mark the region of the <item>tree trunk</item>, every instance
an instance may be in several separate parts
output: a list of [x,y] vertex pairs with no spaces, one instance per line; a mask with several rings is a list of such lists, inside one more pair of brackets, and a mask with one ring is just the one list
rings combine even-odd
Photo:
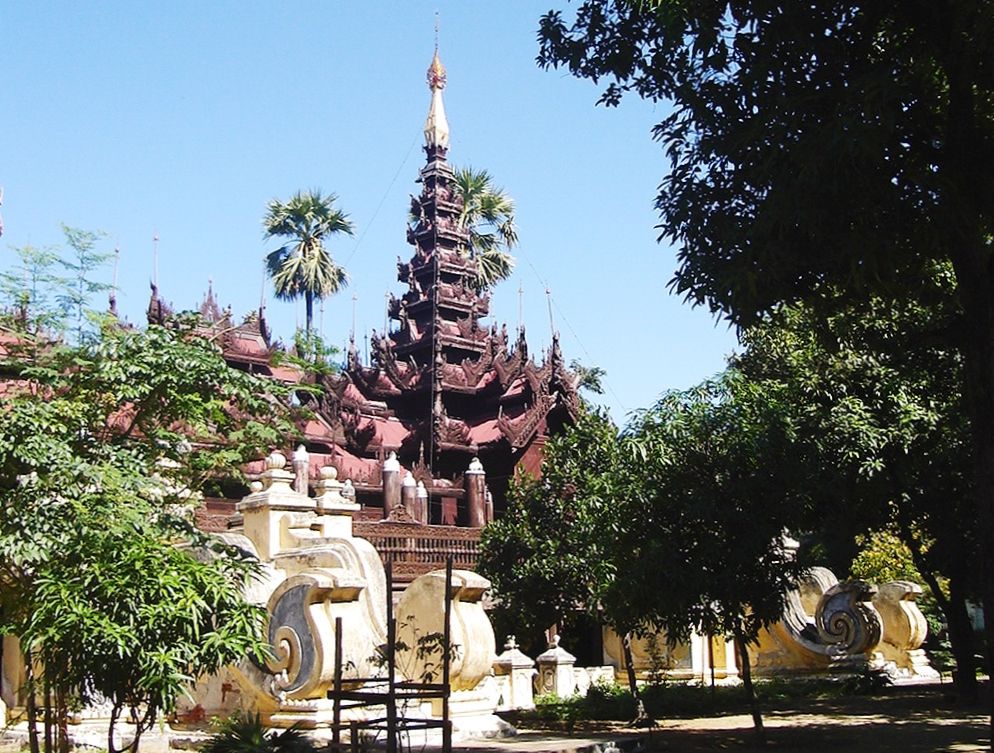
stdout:
[[312,328],[313,316],[313,304],[314,298],[313,294],[309,292],[305,292],[305,310],[306,314],[305,321],[305,335],[310,336]]
[[68,712],[65,689],[63,688],[58,688],[55,695],[57,732],[56,736],[58,753],[69,753],[70,749],[68,730]]
[[747,644],[740,628],[736,627],[734,634],[734,640],[740,656],[743,684],[746,692],[754,725],[757,743],[761,746],[765,745],[766,741],[764,725],[755,693],[751,675],[751,668]]
[[43,657],[43,692],[44,708],[43,712],[44,724],[44,747],[45,753],[54,753],[53,741],[52,696],[52,691],[48,676],[51,666],[50,660],[46,653]]
[[26,656],[25,676],[27,693],[25,701],[28,723],[29,745],[30,753],[40,753],[40,745],[37,725],[38,717],[37,708],[35,698],[35,681],[33,667],[33,659],[30,651]]
[[143,719],[136,708],[132,707],[130,711],[134,727],[133,739],[128,747],[129,753],[137,753],[141,736],[145,728],[145,725],[149,723],[148,719]]
[[[964,363],[966,406],[970,418],[973,444],[975,527],[979,548],[979,567],[985,618],[985,635],[989,676],[994,677],[994,265],[994,256],[988,239],[987,198],[976,191],[980,171],[987,169],[982,160],[976,160],[976,145],[982,142],[978,125],[977,94],[969,57],[957,54],[946,65],[948,84],[948,104],[946,114],[946,142],[940,171],[948,222],[947,244],[956,277],[958,297],[963,311],[960,345]],[[989,733],[994,740],[994,693],[988,693]]]
[[631,647],[631,632],[626,632],[622,638],[623,655],[626,666],[628,683],[630,691],[636,703],[636,716],[634,721],[636,724],[643,723],[650,719],[646,711],[638,686]]
[[108,753],[118,753],[114,743],[114,736],[122,708],[120,703],[115,702],[112,706],[108,725],[107,740],[107,749]]
[[[970,413],[974,456],[973,491],[977,540],[979,544],[979,567],[985,618],[985,639],[988,662],[988,676],[994,676],[994,283],[994,271],[990,270],[991,253],[977,248],[973,254],[965,254],[953,260],[964,313],[963,321],[967,326],[962,347],[966,385],[967,407]],[[989,693],[989,731],[994,738],[994,693]]]
[[974,660],[974,637],[967,610],[963,587],[964,578],[961,572],[948,572],[950,596],[946,597],[921,548],[920,543],[913,535],[907,521],[902,519],[898,522],[901,538],[911,553],[914,564],[929,588],[947,623],[950,646],[956,666],[954,677],[954,683],[958,697],[965,702],[975,702],[978,697],[978,688]]
[[968,612],[961,577],[951,578],[949,582],[950,594],[948,602],[948,609],[945,614],[947,621],[950,645],[956,665],[955,687],[958,697],[965,702],[972,703],[978,700],[979,688],[976,676],[975,643],[973,629]]

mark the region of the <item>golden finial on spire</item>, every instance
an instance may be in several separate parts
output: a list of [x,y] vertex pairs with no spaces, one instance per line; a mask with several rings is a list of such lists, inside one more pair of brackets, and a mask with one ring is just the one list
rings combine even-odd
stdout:
[[449,129],[444,110],[441,93],[446,84],[446,71],[440,60],[438,49],[438,16],[436,12],[435,31],[435,48],[433,58],[427,72],[427,82],[432,94],[431,104],[424,130],[426,146],[447,149],[449,144]]
[[432,61],[427,71],[427,81],[428,85],[431,90],[442,89],[446,86],[446,71],[440,60],[437,47],[436,47]]

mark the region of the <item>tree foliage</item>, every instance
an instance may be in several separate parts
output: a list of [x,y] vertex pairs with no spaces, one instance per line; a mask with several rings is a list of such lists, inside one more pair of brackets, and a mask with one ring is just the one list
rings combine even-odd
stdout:
[[104,234],[63,225],[61,226],[67,248],[25,246],[12,249],[17,263],[0,272],[0,307],[0,323],[24,333],[57,337],[70,337],[75,343],[95,334],[88,314],[94,294],[109,290],[110,285],[94,278],[104,268],[111,255],[97,250],[97,244],[104,238]]
[[539,63],[545,66],[566,66],[574,75],[608,82],[600,101],[613,106],[628,92],[648,100],[672,103],[672,110],[653,130],[672,163],[657,199],[663,236],[677,243],[680,262],[674,285],[693,299],[744,322],[827,279],[851,289],[891,281],[930,258],[946,259],[967,231],[974,241],[955,253],[988,253],[991,173],[985,167],[994,160],[993,9],[986,3],[962,3],[943,6],[903,3],[872,7],[820,0],[805,4],[695,0],[691,2],[591,0],[581,3],[571,24],[556,10],[541,19]]
[[[799,441],[805,443],[815,465],[812,469],[814,503],[806,529],[818,532],[810,539],[837,571],[845,571],[856,554],[857,539],[873,531],[893,529],[914,558],[915,566],[948,620],[954,653],[961,664],[957,679],[961,694],[974,697],[972,636],[964,600],[981,592],[983,585],[975,564],[981,550],[975,527],[961,524],[973,514],[970,427],[966,417],[962,355],[948,344],[946,332],[957,325],[958,312],[953,275],[948,265],[938,265],[930,276],[897,300],[879,296],[857,299],[832,288],[823,289],[818,304],[784,306],[742,335],[745,351],[734,360],[751,379],[776,385],[787,394]],[[945,578],[951,584],[947,595],[939,582]]]
[[335,294],[348,283],[346,270],[334,262],[325,245],[326,241],[336,234],[353,235],[354,227],[347,215],[335,206],[338,197],[334,194],[323,195],[319,190],[298,192],[285,202],[275,199],[269,203],[263,223],[266,238],[287,238],[287,243],[266,255],[266,263],[277,297],[282,300],[294,300],[303,296],[306,307],[306,333],[310,335],[313,319],[313,301]]
[[608,551],[618,524],[614,517],[617,501],[624,489],[622,452],[616,427],[603,413],[587,412],[566,433],[551,438],[545,447],[541,479],[519,474],[511,483],[506,514],[483,530],[479,570],[491,580],[494,593],[500,603],[499,614],[521,634],[536,635],[553,624],[567,622],[579,609],[597,613],[601,591],[615,577],[615,564]]
[[514,202],[506,192],[495,184],[489,172],[467,166],[456,170],[455,191],[463,203],[458,219],[459,226],[469,232],[468,254],[477,261],[479,284],[484,289],[490,289],[499,282],[510,277],[516,261],[509,251],[518,243]]
[[671,641],[687,640],[691,632],[735,637],[742,654],[761,628],[781,618],[786,592],[793,586],[801,567],[782,542],[786,530],[798,525],[805,502],[796,497],[804,485],[786,477],[807,467],[793,453],[791,421],[779,391],[764,389],[733,371],[688,391],[668,393],[654,407],[641,413],[621,435],[601,415],[587,414],[563,436],[549,440],[541,480],[517,479],[512,488],[508,513],[484,532],[481,570],[493,580],[495,591],[524,625],[545,626],[581,608],[598,614],[622,636],[663,629]]
[[965,409],[971,424],[972,486],[968,519],[977,521],[989,658],[994,655],[994,236],[994,7],[989,2],[864,4],[817,0],[807,3],[585,0],[568,23],[557,10],[541,19],[539,64],[566,67],[576,76],[608,81],[600,102],[616,105],[626,92],[673,107],[654,130],[672,164],[657,198],[662,236],[676,244],[680,264],[673,281],[676,290],[741,324],[755,321],[782,303],[815,298],[825,284],[861,298],[870,290],[892,299],[930,277],[936,264],[950,264],[956,279],[957,326],[942,333],[945,343],[963,354]]
[[195,335],[195,318],[139,332],[107,325],[98,340],[75,347],[50,346],[21,353],[20,385],[12,387],[0,418],[0,568],[2,575],[0,629],[19,638],[29,666],[39,660],[43,672],[32,691],[47,689],[63,722],[69,705],[102,696],[113,704],[108,746],[113,752],[115,724],[124,713],[136,722],[133,749],[141,736],[194,677],[262,649],[262,611],[245,603],[241,590],[258,565],[240,552],[196,531],[188,514],[206,480],[237,473],[238,465],[280,442],[289,430],[281,387],[227,367],[215,345]]

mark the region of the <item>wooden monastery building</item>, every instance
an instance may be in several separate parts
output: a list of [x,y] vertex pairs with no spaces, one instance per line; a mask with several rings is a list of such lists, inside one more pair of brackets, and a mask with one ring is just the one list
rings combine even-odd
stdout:
[[[530,356],[523,327],[511,339],[505,326],[486,326],[480,321],[489,314],[489,297],[477,283],[477,264],[470,249],[468,229],[460,226],[461,199],[455,187],[455,173],[447,161],[449,132],[441,99],[446,75],[436,53],[427,74],[432,97],[424,132],[426,161],[419,174],[420,194],[413,201],[416,216],[406,233],[413,254],[397,264],[401,293],[389,298],[390,331],[371,336],[370,363],[362,363],[352,335],[343,371],[327,375],[305,375],[290,366],[273,365],[275,352],[262,309],[237,325],[228,310],[221,310],[211,289],[199,309],[209,336],[218,341],[230,366],[290,382],[311,381],[319,387],[317,395],[304,398],[313,415],[301,429],[303,451],[294,460],[316,482],[322,466],[335,465],[339,479],[350,480],[363,509],[356,519],[356,533],[371,540],[403,581],[440,565],[446,554],[455,554],[457,566],[473,566],[480,529],[504,509],[508,484],[518,468],[538,475],[545,439],[576,419],[580,405],[575,376],[566,368],[557,337],[538,363]],[[220,530],[234,511],[235,494],[231,499],[209,499],[199,516],[202,526]],[[149,322],[161,323],[172,313],[153,286],[148,312]]]

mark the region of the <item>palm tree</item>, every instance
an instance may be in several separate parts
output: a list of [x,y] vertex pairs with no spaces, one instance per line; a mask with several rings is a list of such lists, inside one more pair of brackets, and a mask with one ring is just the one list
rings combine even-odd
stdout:
[[293,300],[303,296],[306,304],[306,334],[310,335],[313,319],[313,301],[335,294],[348,283],[345,269],[335,264],[324,244],[325,238],[338,233],[353,234],[354,228],[347,215],[335,206],[336,194],[322,195],[319,190],[297,192],[285,203],[275,199],[269,202],[266,215],[263,221],[266,238],[286,238],[288,243],[266,255],[266,265],[274,285],[276,297],[281,300]]
[[510,277],[515,262],[514,258],[508,251],[516,245],[518,240],[514,214],[514,202],[502,189],[494,184],[491,175],[486,171],[465,167],[456,170],[456,192],[462,200],[463,207],[458,220],[460,228],[469,230],[469,241],[468,254],[477,261],[479,285],[484,289],[490,289],[497,283]]

